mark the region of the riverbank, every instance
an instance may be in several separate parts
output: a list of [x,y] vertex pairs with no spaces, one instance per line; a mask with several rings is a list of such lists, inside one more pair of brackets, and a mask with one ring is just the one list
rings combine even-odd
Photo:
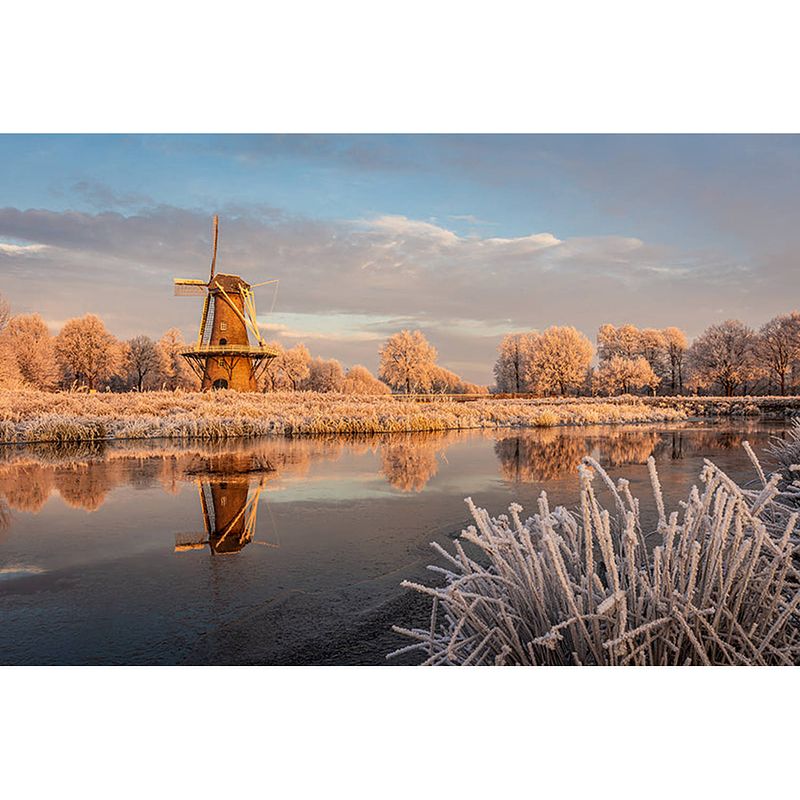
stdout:
[[350,396],[304,392],[265,394],[249,394],[224,391],[209,393],[167,392],[86,394],[66,392],[0,391],[0,443],[77,442],[123,439],[222,439],[264,435],[355,434],[495,428],[529,428],[574,425],[674,422],[694,417],[791,415],[800,409],[800,398],[565,398],[495,399],[490,396],[463,404],[447,398],[425,403],[388,396]]

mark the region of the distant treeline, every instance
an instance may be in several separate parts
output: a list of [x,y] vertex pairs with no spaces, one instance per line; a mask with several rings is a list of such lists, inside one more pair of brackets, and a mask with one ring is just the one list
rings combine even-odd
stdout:
[[[602,325],[597,334],[597,347],[576,328],[565,326],[507,334],[500,343],[494,369],[495,383],[491,388],[471,383],[437,363],[438,353],[420,331],[401,331],[389,337],[379,351],[380,360],[377,378],[362,364],[346,368],[336,359],[313,358],[303,343],[288,349],[276,342],[270,344],[279,352],[260,376],[261,391],[315,391],[354,394],[422,393],[441,394],[528,393],[540,396],[586,396],[632,394],[784,395],[800,389],[800,313],[793,312],[772,318],[757,331],[734,319],[710,326],[690,345],[684,332],[674,326],[663,329]],[[99,317],[90,314],[67,321],[55,337],[38,314],[13,314],[7,302],[0,296],[0,388],[34,388],[48,390],[78,388],[118,391],[197,390],[200,383],[180,353],[188,348],[178,328],[170,328],[158,341],[142,335],[122,342],[112,335]]]

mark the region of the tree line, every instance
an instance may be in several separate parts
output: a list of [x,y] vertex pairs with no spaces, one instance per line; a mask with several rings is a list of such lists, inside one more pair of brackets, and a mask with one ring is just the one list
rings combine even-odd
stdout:
[[[574,328],[553,326],[543,332],[533,331],[509,334],[501,341],[494,369],[497,391],[554,395],[678,394],[769,395],[796,392],[800,386],[800,313],[794,311],[773,318],[756,330],[737,320],[729,320],[710,326],[690,344],[684,332],[675,326],[661,329],[605,324],[598,329],[596,350],[588,338]],[[596,352],[597,364],[592,364]]]
[[[638,394],[785,394],[800,389],[800,312],[776,316],[756,330],[735,319],[710,326],[690,344],[684,332],[675,326],[661,329],[603,324],[597,332],[596,345],[574,327],[560,326],[508,334],[500,342],[494,369],[495,385],[490,388],[471,383],[438,363],[438,353],[421,332],[404,330],[389,337],[380,349],[377,377],[361,364],[346,368],[337,360],[313,357],[303,343],[287,349],[277,342],[270,343],[278,353],[261,375],[259,388],[264,391],[315,391],[353,394],[420,393],[526,393],[543,396]],[[12,314],[9,304],[0,295],[0,385],[4,388],[30,387],[48,390],[80,387],[92,390],[198,390],[200,381],[180,354],[188,347],[178,328],[170,328],[158,341],[142,335],[122,342],[112,335],[98,316],[90,314],[67,321],[55,337],[39,314]]]

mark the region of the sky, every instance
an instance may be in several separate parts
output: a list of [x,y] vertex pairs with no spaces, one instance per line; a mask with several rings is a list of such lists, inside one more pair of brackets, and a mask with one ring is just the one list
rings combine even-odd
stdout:
[[377,368],[379,347],[389,335],[404,328],[421,329],[438,350],[440,363],[474,382],[489,383],[499,340],[508,332],[572,324],[593,340],[601,323],[681,327],[693,338],[711,324],[735,317],[756,328],[776,314],[795,310],[800,284],[800,137],[759,135],[113,135],[1,135],[0,140],[0,290],[17,313],[40,312],[55,333],[68,318],[95,312],[121,339],[144,333],[155,338],[174,325],[190,340],[195,337],[203,299],[172,296],[172,277],[208,277],[213,213],[220,214],[218,271],[240,274],[252,283],[279,278],[277,294],[271,284],[255,291],[264,336],[288,346],[304,341],[313,354]]

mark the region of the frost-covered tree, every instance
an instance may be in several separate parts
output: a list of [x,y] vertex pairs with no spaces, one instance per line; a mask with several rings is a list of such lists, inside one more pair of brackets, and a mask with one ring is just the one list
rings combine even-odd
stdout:
[[262,391],[277,391],[281,389],[289,388],[280,367],[285,350],[285,348],[277,341],[268,342],[268,347],[278,352],[277,356],[269,360],[259,378],[259,384]]
[[751,380],[757,372],[753,357],[756,338],[753,330],[738,320],[728,320],[722,323],[708,327],[701,336],[694,341],[689,351],[689,358],[695,384],[701,386],[718,386],[726,396],[733,396],[738,386]]
[[589,339],[575,328],[567,326],[552,326],[543,332],[538,338],[527,377],[528,384],[533,386],[538,393],[567,395],[583,385],[594,353],[594,349]]
[[667,327],[661,331],[666,355],[669,367],[670,387],[673,394],[678,394],[683,392],[683,371],[685,356],[688,349],[688,343],[685,333],[676,327]]
[[25,382],[19,368],[16,356],[10,341],[7,336],[0,334],[0,390],[13,389],[19,389],[24,387]]
[[594,390],[600,393],[611,395],[619,393],[628,394],[646,387],[654,392],[660,380],[644,357],[640,356],[629,358],[620,355],[616,355],[600,363],[593,375]]
[[598,354],[600,361],[608,360],[615,356],[620,356],[631,359],[642,354],[642,338],[641,331],[629,323],[618,328],[610,324],[603,324],[598,331],[597,340]]
[[401,390],[408,394],[415,392],[425,392],[430,389],[432,380],[432,368],[436,365],[437,351],[426,339],[421,330],[410,331],[404,330],[388,338],[379,352],[380,357],[379,376],[396,390]]
[[4,296],[0,293],[0,333],[4,330],[12,315],[10,304]]
[[662,331],[654,328],[645,328],[640,331],[639,338],[639,354],[647,360],[656,375],[661,376],[666,376],[667,369],[666,341]]
[[200,389],[200,381],[180,353],[188,349],[182,334],[178,328],[171,328],[164,333],[158,343],[158,347],[161,355],[162,367],[161,381],[164,387],[173,391],[177,389],[196,390]]
[[311,356],[305,345],[301,343],[283,352],[278,367],[287,386],[293,390],[299,389],[302,383],[309,377]]
[[532,391],[532,387],[529,382],[531,367],[539,334],[535,331],[506,334],[498,347],[498,355],[494,370],[497,391],[503,393],[515,393]]
[[346,394],[357,395],[374,395],[389,394],[391,390],[385,383],[379,380],[365,367],[361,365],[355,365],[346,372],[342,387],[342,392]]
[[767,322],[760,328],[755,345],[755,354],[768,371],[770,376],[778,387],[781,395],[786,394],[786,381],[793,363],[800,359],[800,313],[794,312],[777,316]]
[[11,356],[16,359],[18,370],[22,379],[27,386],[44,390],[53,390],[59,381],[59,371],[56,359],[54,339],[42,317],[37,314],[15,315],[9,320],[1,336],[7,339]]
[[323,359],[318,357],[309,361],[309,373],[302,385],[303,389],[320,392],[341,392],[344,381],[344,371],[339,361],[335,359]]
[[127,341],[124,353],[124,363],[129,385],[141,391],[159,386],[165,367],[163,352],[156,343],[148,336],[140,335]]
[[88,314],[84,317],[68,320],[56,338],[55,346],[57,360],[61,368],[64,381],[69,384],[75,382],[91,390],[95,389],[121,369],[121,346],[112,334],[108,331],[100,318],[92,314]]

